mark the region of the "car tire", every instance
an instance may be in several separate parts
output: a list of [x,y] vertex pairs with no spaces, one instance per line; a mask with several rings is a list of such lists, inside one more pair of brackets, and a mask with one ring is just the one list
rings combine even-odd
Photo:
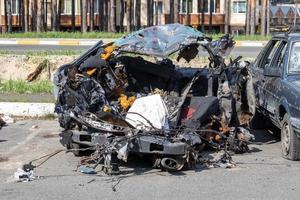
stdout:
[[281,122],[281,144],[282,156],[287,159],[292,160],[300,160],[300,141],[295,134],[295,133],[291,124],[288,114],[285,114],[282,121]]

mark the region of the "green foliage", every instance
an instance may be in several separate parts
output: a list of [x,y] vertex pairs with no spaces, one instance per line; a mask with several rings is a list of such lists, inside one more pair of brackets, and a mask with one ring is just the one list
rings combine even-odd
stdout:
[[7,93],[13,92],[14,93],[28,93],[32,94],[43,93],[52,93],[53,91],[53,84],[52,82],[43,80],[35,82],[28,83],[28,82],[21,80],[10,80],[6,81],[0,81],[0,92]]

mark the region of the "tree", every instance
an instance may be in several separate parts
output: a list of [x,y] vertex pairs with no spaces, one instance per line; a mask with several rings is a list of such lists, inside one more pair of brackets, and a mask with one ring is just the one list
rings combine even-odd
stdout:
[[81,8],[81,31],[82,33],[86,33],[87,31],[87,4],[86,0],[80,0]]
[[8,32],[11,33],[12,31],[12,8],[11,1],[6,1],[7,3],[7,8],[6,6],[7,12],[6,10],[7,14]]
[[205,0],[201,0],[201,31],[204,32],[205,30],[205,25],[204,27],[205,19]]
[[[213,0],[210,0],[210,4],[209,17],[209,31],[211,34],[212,30],[212,20],[213,6],[212,7],[213,3]],[[226,12],[228,11],[227,9]]]
[[29,30],[29,0],[25,0],[23,1],[24,13],[23,17],[24,19],[23,18],[24,25],[24,32],[28,32]]
[[116,0],[110,0],[111,12],[110,18],[111,32],[116,32]]
[[63,0],[58,0],[58,11],[57,16],[58,14],[57,25],[57,29],[60,30],[61,20],[62,6]]
[[174,13],[173,11],[174,15],[174,23],[178,23],[179,21],[179,0],[174,0]]
[[225,31],[224,29],[225,34],[229,33],[230,18],[230,14],[229,12],[231,7],[230,4],[231,4],[230,0],[225,0]]
[[246,16],[246,24],[245,22],[246,26],[246,35],[249,35],[250,33],[250,19],[251,5],[250,7],[251,3],[251,0],[247,0]]
[[147,0],[147,26],[152,26],[153,24],[153,0]]
[[266,34],[269,35],[270,33],[270,9],[269,5],[270,1],[267,0],[267,4],[266,8],[267,12],[266,19],[267,24],[266,25]]
[[37,3],[37,32],[41,32],[43,31],[43,27],[42,29],[43,25],[42,14],[43,0],[38,0]]
[[261,18],[261,34],[263,37],[266,33],[266,12],[269,12],[266,10],[267,4],[267,0],[262,0],[262,8],[261,15],[262,13]]
[[104,31],[104,22],[103,24],[104,20],[104,1],[100,0],[98,0],[98,23],[99,31]]
[[132,2],[131,0],[127,0],[127,4],[126,11],[127,14],[126,19],[127,32],[131,32],[132,30],[132,26],[131,21],[132,23],[131,14],[132,16],[131,10]]
[[52,22],[51,23],[52,31],[56,31],[58,30],[58,26],[57,13],[57,0],[52,0],[51,8],[52,12],[51,16],[52,20],[51,20]]
[[135,30],[137,30],[141,28],[141,0],[135,0],[134,9],[134,22]]
[[256,31],[255,28],[256,30],[255,19],[255,10],[256,0],[249,0],[251,1],[250,6],[250,34],[253,35],[254,35]]
[[71,3],[71,16],[72,30],[74,33],[75,29],[75,25],[76,27],[75,22],[75,0],[72,0]]
[[120,0],[120,7],[121,5],[120,10],[120,16],[119,21],[120,19],[119,23],[120,27],[120,32],[124,32],[123,22],[124,18],[124,12],[125,14],[124,10],[125,8],[124,4],[124,0]]
[[90,0],[90,31],[94,31],[94,0]]

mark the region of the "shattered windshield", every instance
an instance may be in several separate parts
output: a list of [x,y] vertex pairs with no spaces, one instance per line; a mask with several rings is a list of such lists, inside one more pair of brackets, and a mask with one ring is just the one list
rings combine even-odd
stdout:
[[288,67],[288,72],[292,74],[296,74],[300,73],[300,42],[294,42],[292,45],[291,50],[289,62]]
[[164,25],[149,27],[133,33],[124,38],[116,40],[114,44],[119,47],[119,51],[135,53],[150,55],[161,57],[166,57],[175,52],[189,45],[194,44],[203,44],[207,43],[207,42],[202,33],[190,27],[178,24],[167,24],[169,25]]

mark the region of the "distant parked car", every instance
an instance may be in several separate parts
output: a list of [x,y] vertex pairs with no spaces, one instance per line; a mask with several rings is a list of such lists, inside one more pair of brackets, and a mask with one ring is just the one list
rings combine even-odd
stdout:
[[[270,119],[272,123],[281,129],[281,139],[282,153],[283,157],[292,160],[300,160],[300,75],[300,33],[278,34],[272,38],[261,52],[255,61],[250,67],[255,94],[256,112],[256,117],[262,116]],[[261,122],[266,123],[263,120]]]

